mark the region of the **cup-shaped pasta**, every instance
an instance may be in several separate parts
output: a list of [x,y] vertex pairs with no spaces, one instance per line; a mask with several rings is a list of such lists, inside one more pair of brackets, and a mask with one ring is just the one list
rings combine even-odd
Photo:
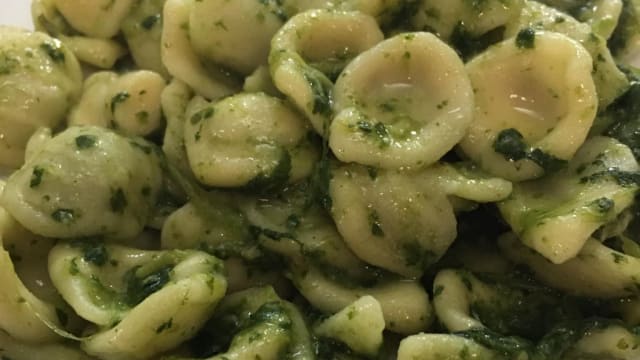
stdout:
[[453,49],[430,33],[405,33],[386,40],[363,53],[349,64],[338,79],[334,91],[335,109],[336,115],[331,124],[329,144],[337,158],[345,162],[354,162],[389,169],[407,167],[419,168],[434,163],[453,147],[464,135],[472,119],[473,105],[473,93],[462,62]]
[[467,68],[475,93],[475,105],[474,120],[466,136],[460,143],[461,150],[482,168],[492,174],[514,181],[520,181],[538,177],[551,170],[554,163],[570,159],[585,140],[597,111],[597,96],[591,75],[592,67],[591,56],[579,43],[562,34],[524,30],[517,37],[508,39],[486,51],[467,64]]
[[540,2],[570,14],[580,21],[588,23],[591,27],[593,32],[605,39],[609,39],[617,25],[623,8],[623,0],[590,0],[586,2],[569,0],[544,0]]
[[0,202],[25,228],[37,234],[49,237],[62,238],[103,235],[119,238],[132,238],[140,232],[150,218],[163,181],[160,160],[153,145],[141,139],[130,139],[99,127],[71,127],[51,139],[20,169],[12,174],[7,182],[6,189],[0,197]]
[[325,313],[337,313],[365,295],[369,295],[376,299],[381,307],[385,323],[385,329],[400,334],[411,334],[423,331],[430,325],[433,320],[432,307],[425,289],[416,281],[401,279],[392,279],[380,282],[370,287],[347,285],[341,284],[328,278],[318,269],[314,267],[306,269],[293,269],[292,276],[294,284],[311,305]]
[[194,50],[190,41],[189,26],[190,13],[195,0],[167,0],[162,13],[161,59],[169,74],[189,85],[198,94],[210,99],[214,99],[233,94],[239,87],[230,74],[217,66],[202,60]]
[[184,142],[184,132],[186,117],[186,110],[191,98],[193,97],[193,91],[183,82],[174,78],[165,88],[161,94],[161,102],[162,112],[166,120],[166,125],[162,145],[162,149],[169,163],[176,167],[184,174],[190,174],[191,170],[189,165]]
[[541,281],[555,288],[560,289],[574,295],[601,298],[617,299],[626,296],[635,295],[640,292],[640,281],[637,276],[640,266],[640,259],[609,248],[593,238],[587,240],[577,256],[561,264],[552,264],[543,257],[522,244],[514,234],[506,234],[500,238],[499,243],[501,249],[505,256],[516,263],[525,264],[532,270]]
[[195,339],[204,345],[199,349],[200,353],[215,355],[207,358],[209,360],[241,359],[272,359],[293,358],[314,359],[311,336],[301,313],[294,305],[281,299],[270,286],[251,288],[225,297],[212,318]]
[[517,20],[525,0],[508,0],[468,1],[462,0],[446,1],[420,0],[418,9],[411,20],[413,28],[436,33],[440,37],[446,40],[450,39],[455,43],[455,36],[465,36],[478,37],[492,30]]
[[110,38],[116,35],[120,30],[120,26],[123,20],[127,16],[134,0],[101,0],[97,2],[85,0],[52,0],[58,11],[63,15],[65,19],[75,30],[89,36],[99,38]]
[[200,251],[143,251],[120,246],[78,241],[71,244],[59,244],[49,253],[49,270],[53,281],[62,296],[80,316],[98,325],[98,330],[82,340],[82,348],[88,353],[104,359],[145,359],[174,347],[194,335],[212,314],[217,304],[226,292],[226,281],[223,275],[223,263],[214,257]]
[[619,214],[633,203],[635,194],[640,186],[628,175],[637,172],[640,168],[629,148],[613,139],[605,137],[594,137],[587,141],[570,162],[567,168],[553,175],[533,181],[516,184],[510,197],[506,200],[498,204],[502,216],[525,245],[533,249],[555,264],[562,263],[576,256],[589,237],[600,227],[616,219]]
[[18,167],[23,163],[25,146],[29,138],[37,128],[41,126],[54,128],[60,125],[72,105],[80,94],[82,86],[82,73],[77,60],[71,51],[59,41],[43,33],[33,32],[11,27],[0,26],[0,84],[0,135],[0,166]]
[[251,189],[262,190],[269,188],[275,188],[288,182],[302,179],[311,173],[313,164],[319,155],[307,136],[310,128],[303,118],[281,100],[262,93],[241,93],[210,104],[201,98],[195,98],[188,107],[184,127],[184,140],[189,161],[193,173],[200,182],[210,186],[233,187],[245,186]]
[[275,86],[283,93],[305,114],[319,134],[326,135],[332,110],[332,78],[336,76],[353,57],[370,48],[383,39],[383,35],[374,18],[359,12],[350,12],[319,10],[310,10],[292,17],[273,37],[269,59],[270,70]]
[[456,237],[456,220],[451,206],[445,194],[422,188],[415,180],[399,172],[387,171],[379,171],[376,177],[371,177],[366,168],[356,165],[349,165],[335,170],[330,185],[330,193],[333,201],[332,214],[339,231],[347,244],[356,255],[366,262],[408,277],[419,277],[427,268],[439,259]]
[[161,55],[162,15],[164,4],[167,0],[141,0],[134,3],[128,15],[122,22],[122,32],[127,42],[130,53],[136,64],[141,69],[150,70],[163,75],[164,77],[168,76],[167,70],[162,62]]
[[428,360],[451,359],[461,360],[465,359],[484,359],[501,360],[503,358],[495,352],[471,340],[459,336],[447,334],[426,334],[422,333],[407,337],[401,341],[398,349],[397,360]]
[[92,125],[115,129],[119,133],[130,136],[146,136],[160,129],[162,124],[161,101],[161,94],[165,87],[165,81],[162,76],[154,72],[146,70],[138,70],[120,76],[112,72],[99,72],[92,75],[85,81],[83,94],[79,101],[70,114],[68,122],[70,126]]
[[189,37],[194,50],[202,57],[245,75],[251,74],[259,65],[266,65],[270,47],[270,42],[273,36],[283,24],[283,14],[277,2],[269,1],[239,0],[230,1],[224,0],[203,0],[194,2],[191,8],[189,19]]
[[382,309],[379,302],[373,297],[369,295],[365,295],[346,307],[315,326],[313,331],[318,335],[336,339],[344,343],[355,352],[369,356],[374,356],[378,353],[383,341],[383,331],[385,327],[385,323]]
[[605,358],[616,359],[633,359],[640,358],[640,347],[635,346],[638,336],[635,331],[631,331],[620,324],[613,324],[594,329],[588,333],[576,342],[570,351],[566,353],[564,359],[587,359],[591,357],[603,359]]
[[590,25],[578,21],[564,12],[545,5],[537,1],[525,0],[525,5],[518,20],[509,24],[504,32],[507,37],[516,36],[521,30],[529,28],[562,33],[581,43],[590,54],[593,60],[592,76],[596,87],[599,104],[599,108],[603,109],[610,104],[628,88],[629,83],[625,76],[617,66],[607,46],[607,41],[593,31]]

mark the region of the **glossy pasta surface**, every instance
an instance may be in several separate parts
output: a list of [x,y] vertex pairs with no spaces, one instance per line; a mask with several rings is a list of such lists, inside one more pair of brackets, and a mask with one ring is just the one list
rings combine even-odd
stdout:
[[33,31],[0,25],[0,165],[8,174],[0,183],[0,359],[4,360],[471,360],[640,360],[640,0],[31,0]]

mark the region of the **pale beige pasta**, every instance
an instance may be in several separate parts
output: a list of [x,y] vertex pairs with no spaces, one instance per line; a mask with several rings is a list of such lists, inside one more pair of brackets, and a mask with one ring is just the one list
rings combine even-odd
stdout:
[[366,294],[373,297],[380,303],[385,321],[385,329],[400,334],[411,334],[426,330],[433,320],[433,311],[427,294],[423,287],[416,281],[404,280],[399,280],[383,282],[372,287],[350,286],[343,285],[329,279],[315,268],[293,271],[293,280],[296,287],[302,294],[315,308],[328,313],[336,313]]
[[499,360],[503,358],[493,351],[473,341],[459,336],[447,334],[427,334],[421,333],[404,338],[400,343],[398,351],[397,360],[442,360],[440,359],[455,360],[476,359],[483,360]]
[[[517,130],[526,146],[561,160],[569,160],[585,140],[598,108],[596,90],[591,76],[592,66],[591,55],[577,42],[559,33],[538,32],[527,35],[523,32],[517,37],[508,39],[484,52],[466,65],[475,93],[474,121],[460,145],[461,150],[483,169],[492,174],[514,181],[520,181],[535,178],[544,174],[546,169],[533,159],[509,153],[498,153],[498,144],[505,131]],[[531,45],[521,45],[522,36],[531,36]]]
[[130,10],[133,0],[101,0],[97,1],[87,0],[53,0],[53,3],[58,11],[62,14],[67,22],[76,30],[91,37],[100,38],[110,38],[116,35],[119,31],[122,22]]
[[338,160],[391,169],[406,168],[420,168],[434,163],[462,139],[472,119],[474,101],[471,87],[462,62],[453,50],[433,34],[425,33],[406,33],[387,39],[361,54],[348,65],[338,79],[334,90],[335,110],[336,115],[331,124],[329,143]]
[[167,0],[137,0],[133,4],[128,16],[123,21],[121,27],[122,33],[126,40],[130,53],[139,69],[151,70],[167,78],[169,75],[161,58],[161,41],[163,21],[162,15],[164,4]]
[[324,320],[314,327],[314,332],[318,335],[336,339],[344,343],[357,353],[369,356],[375,356],[383,342],[383,331],[385,327],[384,316],[379,302],[373,297],[369,295],[365,295],[335,314]]
[[80,316],[100,326],[98,331],[83,339],[81,346],[88,353],[103,359],[145,359],[173,348],[194,335],[211,315],[217,304],[226,292],[226,280],[222,274],[223,268],[222,262],[214,257],[198,251],[143,251],[115,245],[102,245],[101,256],[89,256],[85,246],[97,246],[93,244],[58,244],[49,255],[49,269],[53,282],[64,298]]
[[609,39],[618,23],[623,7],[623,0],[589,0],[585,1],[557,0],[543,0],[541,2],[566,12],[571,12],[581,21],[590,24],[593,32],[605,39]]
[[625,183],[619,176],[640,170],[640,168],[629,148],[613,139],[605,137],[595,137],[588,140],[564,169],[555,174],[538,180],[516,184],[510,197],[498,205],[502,216],[525,245],[533,249],[553,263],[559,264],[569,260],[577,255],[589,237],[600,227],[615,220],[617,216],[633,203],[638,187],[636,183]]
[[90,360],[94,359],[78,349],[68,345],[62,344],[32,344],[17,340],[11,337],[3,331],[0,331],[0,357],[4,357],[5,359],[20,360],[48,359],[51,360]]
[[69,128],[51,139],[24,166],[9,177],[6,188],[0,198],[0,202],[21,224],[34,233],[48,237],[65,238],[105,235],[123,239],[132,238],[139,234],[149,220],[163,181],[160,160],[155,152],[153,145],[141,139],[130,139],[102,128],[85,126]]
[[38,127],[42,126],[54,128],[62,124],[67,113],[79,95],[82,87],[82,75],[80,67],[73,53],[59,41],[43,33],[33,32],[0,25],[0,100],[0,166],[18,167],[23,163],[25,147],[29,138]]
[[542,30],[562,33],[581,43],[590,54],[594,62],[593,80],[595,84],[600,108],[604,108],[610,104],[628,88],[628,81],[625,76],[618,68],[609,50],[605,39],[593,32],[591,26],[580,22],[563,12],[533,0],[525,0],[525,5],[518,20],[509,24],[505,31],[505,36],[515,36],[518,32],[527,27]]
[[210,99],[216,99],[234,93],[239,87],[230,76],[217,66],[208,66],[202,62],[190,43],[188,26],[191,11],[195,0],[167,0],[163,9],[162,17],[163,21],[161,41],[161,59],[170,75],[190,86],[196,93]]
[[245,186],[258,189],[301,179],[309,175],[312,170],[312,165],[319,156],[306,135],[311,129],[302,117],[281,100],[262,93],[240,93],[214,103],[209,103],[200,98],[193,99],[187,108],[184,132],[184,141],[190,166],[198,181],[206,185],[224,187],[236,187]]
[[165,80],[159,74],[146,70],[138,70],[121,75],[111,72],[99,72],[92,75],[85,81],[83,94],[79,102],[74,108],[68,119],[69,126],[92,125],[115,129],[119,133],[130,136],[147,136],[160,129],[162,124],[161,101],[161,94],[165,87]]
[[332,111],[332,82],[330,78],[337,76],[349,60],[358,54],[368,49],[383,39],[383,35],[376,22],[372,17],[358,12],[350,12],[319,10],[310,10],[294,16],[281,27],[272,39],[269,57],[269,65],[273,81],[278,90],[287,96],[310,121],[316,131],[323,136],[327,134]]
[[380,171],[372,178],[365,167],[356,165],[347,165],[334,170],[330,185],[330,192],[333,203],[331,212],[340,233],[351,250],[364,261],[407,277],[420,277],[427,267],[436,262],[444,253],[456,237],[456,220],[451,206],[444,194],[423,189],[417,181],[399,172],[391,171]]

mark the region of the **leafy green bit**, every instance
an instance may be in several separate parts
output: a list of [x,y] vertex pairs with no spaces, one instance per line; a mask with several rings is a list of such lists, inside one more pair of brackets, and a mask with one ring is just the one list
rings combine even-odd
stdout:
[[402,252],[407,266],[415,267],[421,269],[425,269],[429,266],[432,265],[437,258],[436,254],[430,250],[423,247],[419,242],[414,240],[406,242],[402,245]]
[[112,189],[110,201],[110,207],[112,212],[122,214],[127,206],[128,202],[125,194],[122,188]]
[[530,148],[524,141],[522,134],[516,129],[510,128],[501,131],[497,136],[493,144],[494,151],[504,156],[506,160],[515,161],[526,159],[530,160],[538,165],[546,172],[554,172],[566,167],[568,163],[566,160],[560,159],[537,148]]
[[112,113],[115,112],[116,106],[124,102],[128,99],[129,99],[130,95],[127,91],[122,91],[113,96],[110,103],[110,109]]
[[153,150],[152,146],[148,145],[142,144],[134,140],[130,140],[130,142],[129,142],[131,146],[143,152],[148,155],[152,153],[154,151]]
[[583,177],[579,180],[581,184],[590,183],[594,183],[600,181],[605,180],[609,178],[615,180],[617,184],[624,187],[635,186],[640,186],[640,173],[636,172],[631,172],[619,170],[617,167],[613,167],[606,170],[594,173],[588,176]]
[[45,41],[39,46],[54,62],[61,63],[65,61],[65,55],[61,48],[59,44],[49,41]]
[[209,106],[202,109],[193,114],[190,119],[191,124],[196,124],[201,121],[204,120],[211,118],[214,114],[215,111],[213,107]]
[[81,150],[88,149],[93,147],[96,146],[97,142],[97,137],[93,135],[80,135],[75,138],[75,143],[77,148]]
[[599,116],[599,118],[606,117],[613,119],[614,122],[605,130],[604,135],[612,137],[618,140],[629,147],[637,160],[640,160],[640,80],[632,76],[630,88],[612,104],[604,110],[604,116]]
[[322,337],[316,340],[314,348],[315,355],[316,355],[318,360],[326,360],[354,358],[352,356],[354,355],[351,349],[344,343],[334,339]]
[[376,167],[368,166],[367,167],[367,172],[371,180],[376,180],[378,175],[378,170]]
[[440,285],[439,285],[435,287],[433,291],[433,296],[434,298],[440,295],[441,295],[445,288],[444,286]]
[[156,334],[159,334],[169,329],[173,326],[173,318],[172,318],[167,321],[163,323],[159,326],[156,329]]
[[286,232],[281,232],[270,229],[260,227],[251,225],[249,228],[249,230],[252,235],[254,239],[259,239],[260,236],[263,236],[269,239],[277,241],[286,238],[291,239],[295,239],[295,236],[293,234]]
[[30,180],[29,184],[30,188],[34,188],[38,187],[41,183],[42,182],[42,178],[45,172],[45,169],[39,166],[34,166]]
[[385,235],[381,225],[379,216],[377,212],[377,211],[374,210],[369,213],[369,221],[371,230],[371,234],[378,237],[384,237]]
[[593,201],[592,204],[599,213],[606,213],[610,211],[615,205],[615,201],[609,198],[603,197]]
[[284,329],[290,329],[292,325],[291,319],[288,316],[285,310],[280,301],[274,301],[263,304],[251,317],[251,321],[254,323],[270,323],[278,326]]
[[5,53],[1,52],[0,53],[0,75],[7,75],[11,73],[20,63],[17,59]]
[[159,14],[154,14],[148,16],[142,20],[140,24],[142,28],[146,29],[144,30],[149,30],[155,26],[161,19],[161,15]]
[[310,87],[313,95],[312,112],[314,114],[319,114],[325,116],[330,116],[332,112],[332,83],[324,76],[325,75],[314,69],[305,72],[304,76]]
[[381,122],[377,122],[373,124],[365,120],[361,120],[356,123],[357,129],[365,135],[374,138],[378,145],[381,149],[389,146],[392,142],[391,136],[388,131],[385,125]]
[[282,148],[281,151],[281,155],[275,167],[271,171],[270,173],[263,173],[259,174],[251,180],[244,186],[248,191],[267,192],[275,191],[282,188],[288,182],[292,166],[292,161],[291,156],[286,149]]
[[523,29],[519,31],[515,39],[516,47],[523,49],[531,49],[535,47],[535,30],[529,27]]
[[165,266],[152,273],[142,277],[139,277],[137,273],[140,267],[135,267],[125,274],[126,293],[125,295],[126,303],[130,306],[135,306],[141,302],[149,296],[163,288],[170,280],[170,274],[172,270],[172,266]]
[[504,336],[494,331],[487,328],[476,328],[456,333],[455,334],[474,341],[491,349],[508,358],[516,359],[521,354],[529,352],[533,345],[527,340],[519,337],[511,336]]
[[106,264],[109,260],[109,254],[105,246],[103,241],[100,239],[85,238],[81,239],[75,240],[70,244],[83,250],[83,260],[84,260],[97,266],[102,266]]
[[637,13],[637,7],[636,2],[627,0],[625,0],[619,17],[617,25],[612,35],[608,41],[608,45],[614,55],[616,55],[627,47],[628,43],[638,32],[640,28],[640,14]]
[[56,210],[51,214],[51,218],[55,221],[62,224],[69,225],[75,222],[76,218],[77,214],[76,216],[74,209],[69,209],[61,208]]
[[468,31],[463,22],[459,22],[454,28],[450,38],[450,43],[458,53],[464,60],[468,60],[473,56],[483,51],[490,46],[502,40],[506,28],[503,26],[498,27],[480,36],[475,36]]
[[286,222],[286,227],[291,230],[293,230],[299,227],[300,223],[300,219],[296,214],[292,214],[288,216]]
[[527,153],[527,146],[521,133],[517,130],[513,128],[509,128],[501,131],[496,138],[493,145],[494,151],[503,155],[507,160],[516,161],[524,159]]

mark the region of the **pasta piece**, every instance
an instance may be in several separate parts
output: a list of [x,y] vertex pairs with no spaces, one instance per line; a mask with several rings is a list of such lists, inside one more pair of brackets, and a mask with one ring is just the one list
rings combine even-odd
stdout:
[[79,350],[63,344],[40,344],[36,345],[16,340],[4,332],[0,330],[0,356],[6,359],[19,360],[32,360],[37,359],[60,360],[91,360],[94,359]]
[[637,30],[640,29],[640,3],[636,0],[623,1],[622,10],[620,16],[619,21],[613,34],[609,40],[608,45],[614,55],[615,55],[617,62],[627,65],[635,66],[636,67],[640,66],[640,61],[638,55],[640,52],[640,32]]
[[276,2],[272,1],[238,0],[233,1],[219,0],[203,0],[194,2],[191,8],[189,19],[189,37],[194,50],[203,58],[243,74],[248,75],[261,65],[266,65],[269,52],[271,38],[283,24],[282,12]]
[[[208,360],[245,359],[271,359],[276,360],[284,358],[314,359],[313,348],[310,335],[304,319],[297,308],[292,304],[282,300],[278,296],[270,286],[248,289],[244,291],[227,296],[221,303],[216,313],[196,339],[203,344],[201,352],[208,353],[212,352],[217,355],[206,358]],[[225,353],[220,353],[222,349],[227,349]],[[230,344],[224,342],[230,340]]]
[[512,21],[517,20],[524,5],[524,0],[509,0],[469,1],[462,0],[448,1],[420,0],[418,9],[411,20],[413,28],[433,32],[443,39],[448,40],[455,40],[455,37],[465,36],[478,37],[490,31],[504,26]]
[[546,32],[522,32],[517,37],[508,39],[472,60],[467,67],[475,92],[476,107],[473,122],[466,136],[460,143],[461,150],[487,172],[514,181],[528,180],[552,171],[564,160],[570,159],[585,140],[597,111],[596,91],[591,76],[592,66],[591,57],[580,44],[561,34]]
[[334,93],[336,115],[331,124],[329,144],[338,159],[345,162],[354,162],[389,169],[408,167],[420,168],[434,163],[453,147],[465,134],[472,118],[473,100],[472,90],[462,63],[454,51],[432,34],[424,33],[406,33],[388,39],[363,53],[348,65],[337,81]]
[[352,58],[383,40],[383,35],[374,19],[359,12],[349,12],[318,10],[310,10],[292,17],[275,35],[271,43],[271,50],[269,56],[269,65],[274,85],[293,102],[311,122],[315,131],[325,137],[332,111],[332,81]]
[[282,10],[286,16],[291,17],[297,14],[308,10],[317,9],[321,9],[343,11],[357,11],[375,17],[381,25],[388,25],[411,9],[415,3],[414,1],[396,0],[341,0],[337,1],[329,0],[281,0],[281,6]]
[[612,325],[601,329],[596,329],[582,338],[576,343],[571,351],[565,355],[565,359],[589,358],[589,356],[602,359],[606,358],[617,359],[634,359],[640,357],[640,347],[637,346],[638,338],[637,334],[628,330],[621,326]]
[[161,101],[161,94],[165,87],[165,81],[159,74],[144,70],[138,70],[120,76],[111,72],[100,72],[94,74],[86,80],[82,97],[70,115],[69,120],[69,126],[90,125],[112,128],[125,135],[132,136],[146,136],[160,129],[162,124]]
[[268,66],[259,66],[252,74],[246,77],[243,86],[243,91],[251,93],[259,92],[263,92],[271,96],[278,97],[284,97],[278,90],[273,83],[269,70]]
[[81,61],[102,69],[108,69],[113,67],[118,59],[127,54],[127,49],[121,45],[118,41],[110,38],[101,38],[79,35],[77,31],[71,27],[67,21],[56,7],[55,0],[34,0],[32,3],[32,14],[35,29],[49,34],[56,37],[61,41],[73,52],[77,59]]
[[632,204],[639,185],[628,178],[625,181],[625,175],[638,171],[640,168],[629,148],[613,139],[605,137],[594,137],[587,141],[570,162],[567,168],[553,175],[538,180],[515,185],[511,196],[506,200],[498,204],[502,216],[525,245],[533,249],[555,264],[560,264],[576,256],[587,240],[599,227],[614,220],[624,210]]
[[594,33],[588,24],[581,23],[570,16],[562,12],[535,1],[525,0],[525,6],[518,21],[509,24],[505,32],[505,36],[515,36],[523,29],[530,28],[562,33],[581,43],[590,54],[593,60],[593,72],[592,76],[596,87],[599,104],[599,108],[603,109],[610,104],[628,88],[629,83],[625,76],[617,67],[608,48],[605,39]]
[[344,343],[355,352],[369,356],[374,356],[378,353],[383,341],[383,331],[385,327],[385,322],[380,304],[376,299],[369,295],[365,295],[354,302],[337,313],[324,320],[313,328],[317,335],[336,339]]
[[317,152],[306,135],[310,130],[304,120],[281,100],[261,93],[252,94],[242,93],[224,99],[211,105],[201,98],[194,98],[187,109],[184,133],[184,140],[189,161],[193,173],[200,182],[209,186],[232,187],[244,186],[254,190],[274,189],[287,182],[300,180],[311,173],[313,164],[318,157]]
[[226,280],[222,275],[223,265],[220,260],[204,253],[195,251],[145,251],[99,243],[86,242],[75,244],[58,244],[49,254],[49,270],[54,283],[61,294],[80,316],[98,325],[98,331],[82,340],[82,347],[87,353],[105,359],[145,359],[173,348],[194,335],[204,324],[226,292]]
[[427,334],[421,333],[404,338],[401,342],[398,351],[397,360],[438,360],[442,359],[453,360],[478,359],[486,359],[499,360],[504,359],[493,351],[473,341],[459,336],[447,334]]
[[165,88],[161,94],[161,105],[163,114],[166,120],[166,126],[162,146],[162,150],[166,157],[169,163],[178,168],[184,174],[192,174],[187,157],[184,139],[184,132],[186,117],[186,111],[190,100],[193,96],[193,91],[184,83],[174,78]]
[[380,303],[385,321],[385,329],[394,332],[402,334],[412,334],[426,329],[431,323],[433,319],[431,304],[423,287],[417,281],[403,280],[393,280],[379,283],[372,287],[358,287],[342,285],[324,276],[319,269],[312,267],[303,271],[295,268],[292,273],[295,286],[314,307],[326,313],[336,313],[366,294],[373,297]]
[[210,66],[202,62],[190,43],[188,25],[191,11],[195,0],[166,0],[162,15],[163,23],[161,41],[161,59],[169,74],[187,84],[198,94],[210,99],[215,99],[229,95],[237,91],[239,87],[228,73],[215,66]]
[[150,70],[168,79],[169,75],[161,59],[161,47],[162,25],[163,21],[162,14],[164,5],[167,0],[138,0],[133,6],[129,14],[122,22],[122,32],[127,42],[131,54],[137,66],[141,69]]
[[640,264],[639,259],[611,249],[594,239],[587,240],[579,253],[573,258],[561,264],[552,264],[543,257],[522,245],[514,235],[510,234],[502,237],[499,242],[500,247],[506,257],[515,262],[525,264],[531,268],[540,280],[554,287],[575,295],[602,298],[617,298],[639,293],[640,280],[637,275]]
[[471,312],[472,304],[477,301],[489,299],[495,296],[487,286],[468,273],[451,270],[441,270],[436,276],[433,283],[434,291],[433,303],[437,317],[449,331],[455,332],[484,327],[483,323],[472,316]]
[[542,2],[559,10],[570,13],[578,20],[590,24],[594,33],[600,36],[604,39],[609,39],[618,23],[623,6],[623,0],[589,0],[585,1],[565,0],[543,0]]
[[357,256],[366,262],[408,277],[420,277],[425,269],[437,261],[444,253],[456,237],[456,220],[452,209],[444,194],[424,189],[412,179],[402,173],[389,171],[379,171],[375,177],[370,176],[366,168],[355,165],[347,165],[334,171],[330,186],[330,193],[333,201],[332,214],[338,228],[346,243]]
[[69,109],[80,94],[82,83],[82,75],[80,67],[74,55],[59,41],[39,32],[32,32],[12,27],[0,26],[0,100],[0,166],[18,167],[23,163],[25,147],[28,140],[38,127],[42,126],[54,128],[61,124]]
[[[11,256],[6,249],[8,244],[15,244],[19,237],[29,233],[20,228],[4,209],[0,208],[0,230],[2,238],[2,246],[0,246],[0,281],[3,285],[3,290],[0,294],[0,330],[0,334],[4,335],[5,330],[13,339],[30,343],[42,343],[55,341],[58,337],[49,327],[50,323],[59,326],[58,312],[52,304],[44,301],[34,295],[25,285],[16,272]],[[14,241],[7,244],[9,238]],[[25,235],[21,240],[28,240]]]
[[163,181],[159,159],[152,144],[140,139],[128,139],[105,129],[94,127],[71,127],[48,141],[40,152],[33,156],[28,163],[9,177],[6,188],[0,197],[0,202],[21,224],[34,233],[48,237],[63,238],[104,235],[122,239],[134,238],[149,220]]
[[52,0],[55,6],[69,24],[76,30],[91,37],[102,38],[106,39],[113,37],[119,32],[120,26],[123,20],[129,12],[132,6],[133,0],[100,0],[97,4],[95,1],[81,0]]

